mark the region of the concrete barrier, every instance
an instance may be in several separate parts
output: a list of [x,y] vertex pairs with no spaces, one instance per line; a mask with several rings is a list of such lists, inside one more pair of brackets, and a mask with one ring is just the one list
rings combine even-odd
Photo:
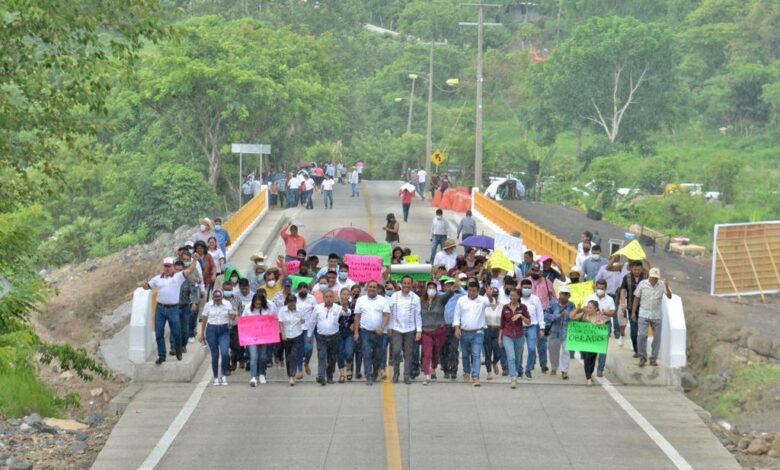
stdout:
[[677,295],[673,294],[671,300],[664,296],[662,303],[663,319],[661,341],[660,359],[667,367],[679,369],[687,366],[687,332],[684,311],[681,298]]
[[153,292],[139,287],[134,291],[132,305],[129,335],[129,344],[128,357],[132,364],[139,364],[145,362],[149,357],[154,347],[154,338],[150,331],[150,326],[152,322],[151,316],[153,311],[151,303],[152,303]]

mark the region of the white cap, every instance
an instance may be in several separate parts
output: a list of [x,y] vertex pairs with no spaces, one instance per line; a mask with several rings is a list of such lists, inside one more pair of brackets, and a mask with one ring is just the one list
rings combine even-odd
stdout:
[[165,259],[164,257],[163,264],[166,265],[173,265],[175,260],[174,259],[173,257],[166,257]]
[[565,293],[570,294],[571,292],[569,286],[563,285],[565,286],[561,286],[559,290],[559,293]]
[[652,278],[660,278],[660,269],[656,267],[654,267],[649,270],[649,277]]

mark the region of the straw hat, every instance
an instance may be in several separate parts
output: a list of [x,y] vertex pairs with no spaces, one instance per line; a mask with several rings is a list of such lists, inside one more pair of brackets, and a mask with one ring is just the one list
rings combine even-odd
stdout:
[[265,261],[266,257],[262,251],[261,251],[254,254],[250,257],[250,260],[255,263],[259,261],[261,262]]
[[444,242],[443,247],[443,249],[446,250],[451,248],[455,248],[457,246],[457,242],[453,239],[448,239]]
[[213,222],[207,217],[206,217],[199,219],[199,223],[207,225],[208,229],[212,229],[214,226]]

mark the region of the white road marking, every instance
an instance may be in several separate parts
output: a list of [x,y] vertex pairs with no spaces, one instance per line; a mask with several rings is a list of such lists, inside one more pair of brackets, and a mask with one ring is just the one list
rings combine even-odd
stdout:
[[139,468],[145,470],[152,470],[157,466],[168,450],[180,431],[182,430],[201,399],[203,393],[210,382],[211,374],[210,368],[204,375],[202,379],[197,385],[184,405],[174,420],[170,425],[146,459]]

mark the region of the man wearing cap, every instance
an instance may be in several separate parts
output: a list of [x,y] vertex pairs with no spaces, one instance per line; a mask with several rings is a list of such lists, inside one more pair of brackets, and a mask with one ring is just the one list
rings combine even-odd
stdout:
[[292,280],[288,277],[283,278],[281,283],[282,289],[273,296],[272,301],[278,312],[285,306],[287,297],[292,293]]
[[[287,223],[280,229],[279,235],[283,239],[285,246],[285,252],[286,256],[285,261],[290,261],[296,259],[299,250],[304,250],[306,245],[306,239],[298,234],[298,226]],[[289,226],[289,235],[287,232]]]
[[199,220],[199,230],[195,233],[194,238],[195,242],[201,241],[206,244],[208,244],[208,239],[212,237],[216,237],[216,233],[213,231],[214,225],[209,218],[205,217]]
[[433,260],[433,265],[443,265],[448,272],[456,266],[458,257],[455,250],[457,246],[457,242],[453,239],[447,239],[443,245],[443,249],[436,254]]
[[[560,280],[561,282],[565,282],[566,278],[564,271],[562,267],[559,263],[548,256],[541,256],[539,260],[542,266],[542,270],[541,272],[542,276],[552,282],[556,280]],[[552,268],[554,264],[557,269]]]
[[431,235],[430,239],[431,243],[430,263],[436,264],[434,260],[438,247],[442,247],[447,240],[448,232],[448,224],[443,215],[443,211],[440,209],[436,209],[436,214],[432,222],[431,229]]
[[232,241],[231,241],[229,233],[222,226],[222,220],[219,216],[214,219],[214,233],[215,233],[218,245],[223,253],[227,254],[227,246],[231,245]]
[[179,304],[181,288],[186,279],[194,270],[199,258],[198,253],[194,253],[193,258],[196,262],[192,263],[180,272],[175,272],[174,265],[174,258],[168,257],[163,260],[163,272],[149,280],[141,283],[140,287],[147,289],[157,289],[157,303],[155,309],[155,334],[158,352],[157,366],[161,364],[166,360],[166,351],[164,335],[166,320],[168,323],[171,337],[176,338],[176,356],[178,360],[182,359],[182,345],[179,340],[181,335],[180,330],[181,326],[179,321],[180,311]]
[[576,307],[570,300],[570,288],[567,286],[561,286],[558,298],[551,301],[544,313],[545,323],[550,326],[548,338],[548,346],[551,368],[551,375],[556,375],[557,368],[560,368],[562,379],[567,381],[570,358],[565,342],[569,315]]
[[[605,279],[600,279],[595,282],[595,292],[584,299],[586,304],[591,301],[596,301],[599,305],[600,312],[611,319],[607,323],[610,335],[612,331],[612,325],[611,318],[616,316],[616,306],[612,297],[607,294],[607,283]],[[598,377],[603,377],[603,372],[605,368],[606,360],[606,353],[603,354],[599,353],[597,360],[597,365],[596,369]]]
[[657,359],[661,343],[662,321],[662,300],[664,293],[669,300],[673,297],[667,280],[660,281],[660,269],[656,267],[650,269],[648,279],[641,281],[635,289],[632,310],[632,319],[636,322],[638,316],[638,339],[639,367],[644,367],[647,362],[647,339],[648,325],[652,325],[654,336],[650,360],[650,366],[657,366]]

